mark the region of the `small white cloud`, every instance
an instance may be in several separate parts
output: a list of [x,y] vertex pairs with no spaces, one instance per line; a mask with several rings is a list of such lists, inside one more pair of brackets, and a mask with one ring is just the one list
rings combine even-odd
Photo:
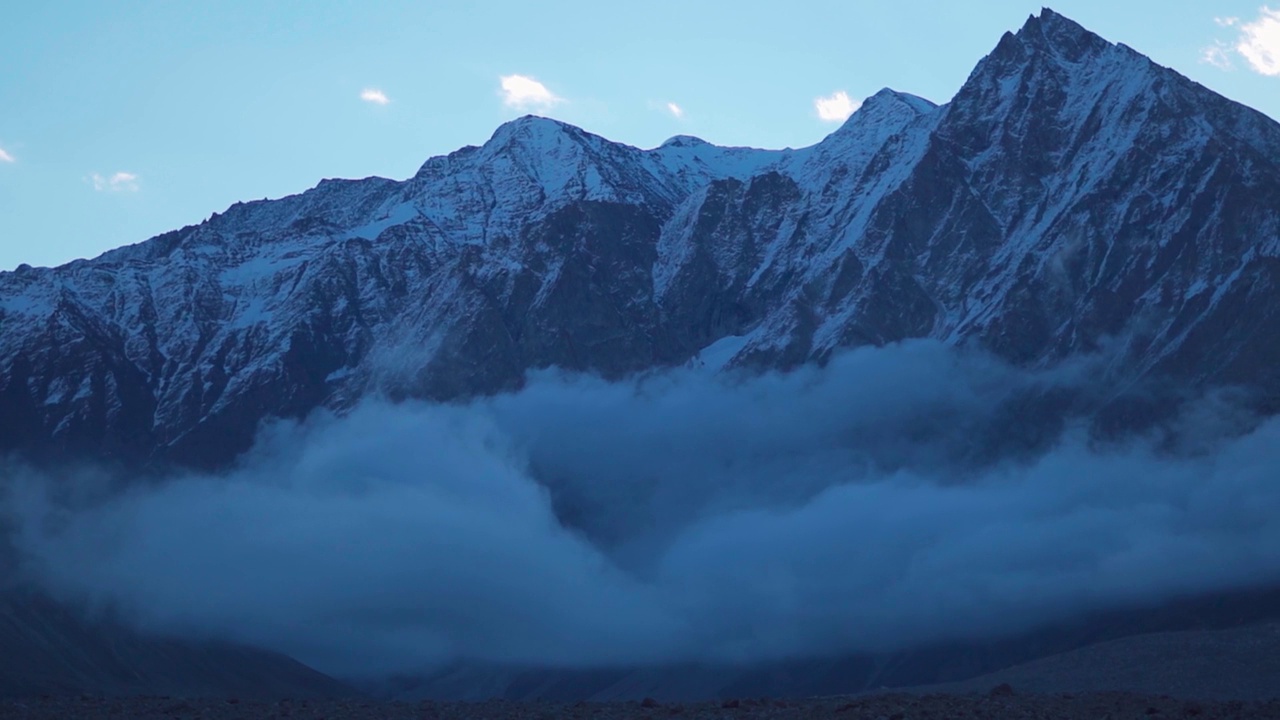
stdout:
[[685,110],[673,102],[666,103],[666,108],[671,115],[678,119],[683,119],[685,115]]
[[391,102],[387,95],[382,90],[374,88],[366,88],[360,94],[360,99],[366,102],[383,106],[387,105]]
[[1238,25],[1240,21],[1238,17],[1215,17],[1213,21],[1221,27],[1230,27]]
[[116,172],[107,178],[95,172],[89,177],[95,190],[102,192],[137,192],[139,188],[139,176],[133,173],[125,172]]
[[1265,6],[1260,9],[1260,16],[1252,22],[1238,24],[1240,36],[1234,49],[1243,56],[1254,71],[1267,76],[1280,76],[1280,10],[1275,10]]
[[861,101],[854,100],[842,89],[828,96],[814,98],[814,107],[820,119],[827,122],[843,122],[861,106]]
[[1220,43],[1207,47],[1202,50],[1200,60],[1203,63],[1208,64],[1223,70],[1228,70],[1232,68],[1233,64],[1231,58],[1228,53],[1229,48],[1224,43]]
[[501,90],[504,105],[517,109],[548,108],[563,102],[563,98],[556,95],[540,82],[531,77],[517,74],[500,76]]
[[9,163],[13,163],[16,161],[14,157],[3,148],[0,148],[0,162]]

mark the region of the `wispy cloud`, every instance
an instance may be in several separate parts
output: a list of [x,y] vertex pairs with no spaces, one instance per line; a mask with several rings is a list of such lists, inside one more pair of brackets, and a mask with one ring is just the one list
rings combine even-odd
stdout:
[[117,172],[109,176],[94,173],[89,177],[95,190],[101,192],[137,192],[140,188],[138,174],[126,172]]
[[666,107],[667,111],[673,116],[678,119],[683,119],[685,115],[684,109],[675,102],[667,102]]
[[1217,17],[1213,20],[1219,27],[1237,29],[1238,35],[1232,42],[1216,41],[1214,45],[1204,48],[1201,53],[1201,61],[1227,71],[1233,67],[1232,55],[1237,54],[1243,58],[1250,69],[1265,76],[1280,77],[1280,11],[1263,5],[1257,18],[1247,22],[1237,17]]
[[1217,43],[1217,44],[1204,48],[1201,53],[1200,61],[1218,68],[1222,70],[1227,70],[1232,69],[1233,65],[1229,52],[1230,48],[1224,43]]
[[814,98],[814,107],[819,118],[826,122],[843,122],[861,106],[861,101],[853,100],[846,91],[840,90],[828,96]]
[[382,106],[388,105],[391,102],[389,98],[382,90],[374,88],[366,88],[360,94],[360,99],[366,102]]
[[4,148],[0,147],[0,162],[7,163],[13,163],[17,160],[8,152]]
[[529,76],[514,74],[500,77],[501,91],[503,102],[506,106],[517,109],[547,109],[565,100],[551,92],[544,84]]
[[1258,18],[1252,22],[1239,24],[1240,36],[1235,49],[1244,57],[1254,71],[1267,76],[1280,76],[1280,10],[1262,7]]

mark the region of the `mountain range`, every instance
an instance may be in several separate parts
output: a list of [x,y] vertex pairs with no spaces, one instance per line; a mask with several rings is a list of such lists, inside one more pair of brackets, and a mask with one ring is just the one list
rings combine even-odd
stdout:
[[78,456],[217,467],[247,448],[260,420],[348,406],[368,394],[448,400],[518,388],[527,371],[551,366],[615,377],[693,362],[765,370],[823,361],[839,349],[923,337],[984,348],[1018,364],[1049,364],[1073,354],[1106,351],[1117,389],[1154,377],[1175,378],[1184,389],[1226,384],[1249,386],[1264,409],[1280,408],[1280,301],[1280,125],[1046,9],[1004,37],[945,106],[887,89],[873,96],[836,132],[809,149],[773,151],[720,147],[683,135],[647,151],[612,142],[555,120],[525,116],[500,127],[486,144],[430,159],[410,180],[327,180],[299,196],[235,205],[203,222],[89,260],[0,274],[0,448],[43,457]]
[[530,371],[553,367],[616,379],[687,364],[732,372],[784,371],[826,361],[843,350],[922,338],[983,350],[1017,366],[1046,368],[1081,354],[1106,359],[1087,408],[1099,429],[1143,428],[1181,397],[1219,387],[1244,388],[1255,410],[1273,415],[1280,405],[1280,124],[1047,9],[999,42],[946,105],[887,89],[872,96],[836,131],[814,147],[780,150],[721,147],[684,135],[647,150],[616,143],[556,120],[528,115],[501,126],[487,143],[431,159],[410,179],[327,180],[299,195],[235,205],[203,222],[64,266],[0,272],[0,450],[40,464],[82,459],[128,467],[223,468],[250,447],[263,420],[302,417],[322,407],[339,413],[370,397],[451,401],[519,389]]

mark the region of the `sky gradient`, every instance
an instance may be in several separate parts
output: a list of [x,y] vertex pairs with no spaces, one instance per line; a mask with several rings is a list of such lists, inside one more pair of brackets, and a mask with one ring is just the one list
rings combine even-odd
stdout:
[[[0,36],[0,269],[64,263],[199,221],[237,201],[296,194],[329,177],[409,177],[428,157],[485,141],[500,123],[529,112],[552,116],[618,141],[651,148],[673,134],[694,134],[718,144],[803,147],[822,139],[867,96],[886,86],[945,103],[1006,30],[1015,30],[1043,3],[999,0],[981,3],[820,0],[680,3],[661,0],[619,8],[581,0],[551,0],[544,3],[488,2],[223,2],[200,7],[156,2],[62,2],[23,3],[7,10]],[[1126,44],[1226,96],[1280,119],[1280,8],[1249,0],[1060,0],[1051,7],[1108,38]]]

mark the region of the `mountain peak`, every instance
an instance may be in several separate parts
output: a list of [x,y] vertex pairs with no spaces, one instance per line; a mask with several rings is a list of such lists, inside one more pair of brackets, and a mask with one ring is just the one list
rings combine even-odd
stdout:
[[1030,17],[1017,33],[1006,33],[992,52],[980,62],[946,108],[947,121],[940,130],[976,154],[1000,141],[1029,157],[1043,157],[1053,143],[1064,142],[1054,152],[1067,152],[1071,144],[1060,131],[1069,127],[1083,132],[1095,107],[1110,111],[1146,102],[1146,89],[1154,78],[1150,61],[1140,54],[1114,44],[1048,8]]
[[[1130,62],[1141,62],[1143,73],[1150,61],[1133,51],[1116,53],[1117,46],[1070,19],[1045,7],[1038,15],[1031,15],[1017,33],[1006,32],[993,51],[978,64],[948,107],[948,115],[972,118],[1011,106],[1019,96],[1035,90],[1039,92],[1072,84],[1073,80],[1089,76],[1082,66],[1104,63],[1113,66],[1104,73],[1109,76],[1138,74]],[[1023,79],[1015,82],[1015,76]]]
[[921,116],[933,112],[938,106],[923,98],[888,88],[884,88],[864,100],[862,104],[832,136],[839,138],[853,138],[861,141],[869,137],[885,137],[901,129]]
[[1030,31],[1043,33],[1047,29],[1051,28],[1055,33],[1056,31],[1093,34],[1081,25],[1049,8],[1045,7],[1041,9],[1040,13],[1030,15],[1019,32],[1019,34]]
[[905,107],[919,114],[931,112],[938,107],[933,102],[915,95],[894,90],[887,87],[880,90],[865,100],[860,110],[871,109],[879,107]]
[[697,147],[709,145],[707,141],[695,136],[681,134],[670,137],[659,146],[659,148],[676,147]]
[[1039,15],[1031,14],[1028,19],[1027,24],[1038,23],[1045,23],[1049,24],[1053,23],[1064,22],[1080,27],[1080,26],[1064,16],[1047,7],[1042,7]]
[[541,140],[551,139],[567,134],[581,134],[585,132],[574,126],[555,119],[529,114],[507,122],[499,126],[485,146],[502,146],[514,141],[523,142],[533,141],[535,145]]
[[1026,49],[1034,53],[1050,52],[1062,59],[1072,62],[1079,62],[1088,56],[1100,53],[1111,47],[1111,43],[1072,20],[1048,8],[1042,8],[1040,14],[1030,16],[1014,38]]

